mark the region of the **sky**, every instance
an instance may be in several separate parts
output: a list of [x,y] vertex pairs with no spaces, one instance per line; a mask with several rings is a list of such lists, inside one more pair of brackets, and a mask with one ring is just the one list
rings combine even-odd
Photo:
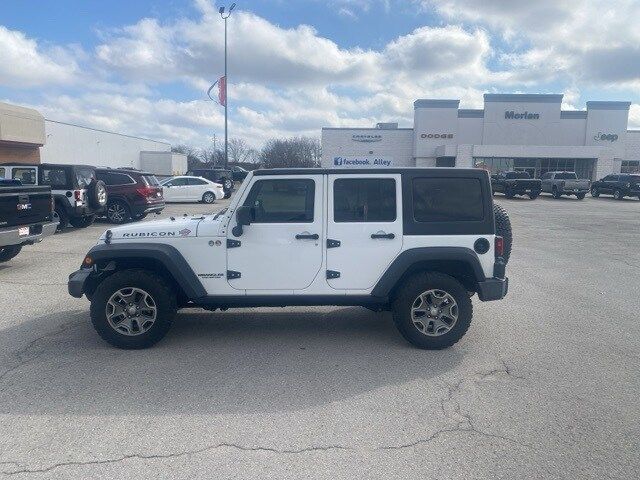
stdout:
[[[631,100],[629,128],[640,128],[640,0],[319,0],[240,0],[228,21],[229,61],[229,136],[243,138],[258,149],[269,138],[305,135],[319,138],[322,126],[370,127],[379,122],[398,122],[405,127],[412,127],[414,100],[421,98],[461,99],[461,108],[483,108],[483,93],[564,93],[564,109],[584,109],[588,100]],[[217,11],[223,3],[206,0],[59,0],[44,9],[42,0],[2,0],[0,15],[0,101],[34,107],[49,119],[203,148],[224,134],[224,109],[206,96],[207,88],[223,74],[224,24]]]

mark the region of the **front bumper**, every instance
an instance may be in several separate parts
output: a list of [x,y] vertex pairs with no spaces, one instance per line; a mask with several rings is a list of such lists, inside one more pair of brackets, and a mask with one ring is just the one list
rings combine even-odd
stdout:
[[490,301],[499,300],[505,297],[508,292],[508,278],[492,278],[478,283],[478,296],[481,301]]
[[[43,238],[54,234],[58,225],[58,221],[53,221],[51,222],[41,223],[23,226],[16,226],[0,230],[0,246],[32,244],[35,243],[40,242]],[[25,227],[29,227],[29,235],[20,235],[19,229]]]
[[82,268],[74,272],[69,275],[68,284],[68,291],[70,295],[77,298],[81,298],[85,291],[85,283],[86,281],[92,273],[94,269],[88,268]]

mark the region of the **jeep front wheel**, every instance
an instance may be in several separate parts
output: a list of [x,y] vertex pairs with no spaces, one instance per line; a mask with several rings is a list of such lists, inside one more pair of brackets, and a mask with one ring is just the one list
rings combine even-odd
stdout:
[[470,326],[472,315],[472,303],[467,291],[463,285],[452,277],[436,272],[426,272],[417,274],[407,279],[401,287],[393,302],[393,317],[396,326],[404,338],[416,347],[423,349],[442,349],[452,346],[462,338]]
[[164,278],[146,270],[132,269],[119,271],[108,277],[98,286],[91,298],[91,318],[94,328],[103,339],[115,347],[126,349],[138,349],[150,347],[162,339],[170,329],[176,310],[176,292]]

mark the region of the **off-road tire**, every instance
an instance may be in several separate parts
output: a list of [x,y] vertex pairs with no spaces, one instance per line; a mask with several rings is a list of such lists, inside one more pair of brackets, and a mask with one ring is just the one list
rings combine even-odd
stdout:
[[224,194],[224,198],[227,199],[231,197],[233,189],[234,184],[233,180],[223,177],[224,178],[221,178],[219,184],[220,182],[223,186]]
[[494,203],[493,207],[496,231],[496,235],[503,237],[504,249],[503,257],[506,263],[508,263],[512,247],[513,237],[512,228],[508,214],[504,208],[499,205]]
[[[466,333],[470,325],[472,317],[472,303],[468,293],[464,286],[454,278],[438,272],[420,272],[405,280],[395,296],[392,305],[394,323],[404,338],[413,345],[422,349],[437,350],[447,348],[458,342]],[[456,323],[448,332],[438,336],[428,336],[421,332],[414,324],[411,317],[411,309],[414,302],[420,294],[431,289],[443,290],[453,297],[458,306],[458,318]]]
[[203,203],[208,204],[212,204],[215,202],[216,198],[215,194],[211,192],[206,192],[203,194],[202,201]]
[[585,198],[586,194],[587,193],[580,193],[576,194],[576,196],[578,200],[583,200]]
[[590,192],[592,197],[597,198],[600,196],[600,193],[597,188],[593,187],[592,187]]
[[[141,349],[150,347],[159,341],[166,335],[170,328],[177,309],[176,304],[176,293],[172,286],[162,277],[146,270],[138,269],[117,271],[100,283],[92,295],[90,311],[93,326],[102,339],[116,347],[124,349]],[[133,336],[128,336],[117,331],[109,325],[106,313],[106,305],[110,297],[117,291],[127,287],[135,287],[144,290],[152,297],[157,309],[157,316],[152,326],[144,333]]]
[[56,231],[57,233],[63,231],[68,226],[69,222],[69,218],[67,214],[65,208],[60,205],[56,204],[54,210],[58,217],[59,222]]
[[559,199],[563,196],[562,195],[559,191],[555,185],[552,190],[552,195],[554,199]]
[[614,192],[613,197],[614,195],[614,199],[619,200],[623,200],[624,198],[624,196],[621,190],[619,189],[615,189]]
[[76,228],[85,228],[93,224],[95,220],[95,215],[90,215],[88,216],[71,218],[70,221],[71,225]]
[[0,247],[0,263],[9,261],[20,253],[22,246],[20,245],[10,245],[8,246]]

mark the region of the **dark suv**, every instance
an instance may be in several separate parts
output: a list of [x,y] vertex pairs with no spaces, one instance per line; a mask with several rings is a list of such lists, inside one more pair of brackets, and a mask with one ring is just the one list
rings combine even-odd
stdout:
[[205,178],[211,181],[222,185],[224,190],[224,198],[229,198],[234,190],[233,172],[229,169],[215,168],[210,169],[196,169],[190,170],[185,174],[188,176],[196,176]]
[[640,200],[640,174],[611,174],[598,181],[593,182],[591,188],[591,194],[593,197],[597,197],[603,194],[613,195],[614,199],[621,200],[625,197],[638,197]]
[[109,222],[119,224],[125,223],[131,220],[140,220],[150,213],[158,214],[164,209],[165,204],[162,192],[162,188],[154,175],[138,170],[124,169],[98,168],[96,172],[97,178],[105,183],[108,194],[107,208],[104,214]]

